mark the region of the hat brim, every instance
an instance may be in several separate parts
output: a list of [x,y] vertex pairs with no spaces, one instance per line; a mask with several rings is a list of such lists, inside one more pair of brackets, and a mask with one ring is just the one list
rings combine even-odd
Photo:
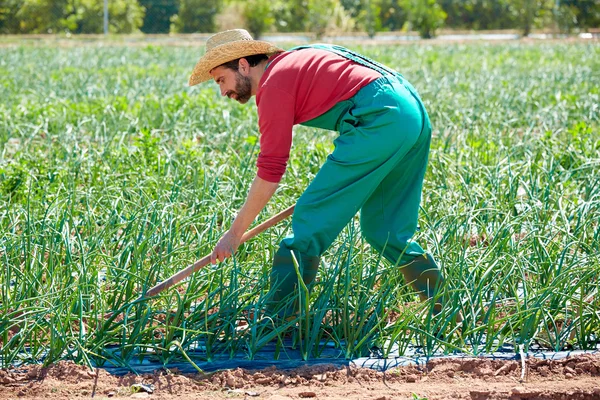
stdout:
[[284,50],[270,43],[256,40],[240,40],[233,42],[227,43],[216,47],[210,50],[203,55],[195,66],[189,79],[189,86],[193,86],[211,79],[210,71],[215,68],[227,62],[248,56],[260,54],[266,54],[268,55],[284,51]]

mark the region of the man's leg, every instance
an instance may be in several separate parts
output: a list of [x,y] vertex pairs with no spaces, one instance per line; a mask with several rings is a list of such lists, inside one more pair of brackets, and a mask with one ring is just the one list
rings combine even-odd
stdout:
[[[340,124],[340,135],[334,142],[335,148],[317,175],[297,202],[292,222],[293,235],[283,240],[277,254],[271,276],[271,283],[282,290],[276,293],[276,298],[283,298],[297,286],[297,277],[294,270],[280,260],[291,259],[286,255],[293,249],[301,259],[301,272],[307,284],[313,280],[316,274],[314,259],[320,257],[335,239],[343,228],[373,194],[385,178],[411,150],[420,138],[423,127],[424,116],[419,104],[406,87],[394,79],[390,78],[379,85],[369,85],[367,90],[363,89],[354,97],[355,107],[345,114]],[[306,265],[313,266],[311,271],[305,271]]]
[[361,211],[361,226],[363,237],[391,263],[400,267],[407,282],[411,284],[423,299],[433,296],[437,286],[441,283],[441,273],[432,256],[425,253],[419,245],[411,240],[417,228],[417,222],[423,182],[427,164],[430,140],[430,128],[427,122],[425,134],[413,148],[384,179],[372,195],[365,203]]
[[298,279],[294,262],[294,258],[298,265],[304,284],[308,286],[313,282],[317,274],[320,260],[319,256],[309,256],[293,250],[293,256],[291,250],[282,242],[273,259],[273,265],[270,276],[271,296],[270,301],[273,302],[272,307],[276,307],[278,303],[285,299],[285,297],[294,292],[298,284]]

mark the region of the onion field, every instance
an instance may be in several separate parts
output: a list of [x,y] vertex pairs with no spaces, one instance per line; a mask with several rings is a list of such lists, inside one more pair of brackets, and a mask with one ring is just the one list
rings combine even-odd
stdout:
[[[277,343],[275,357],[284,358],[289,342],[305,359],[318,357],[327,344],[339,349],[340,357],[403,354],[408,347],[419,347],[425,355],[454,353],[487,354],[507,345],[517,351],[538,348],[553,351],[596,348],[600,340],[600,52],[598,41],[500,42],[347,46],[400,71],[418,89],[431,116],[434,134],[416,239],[438,259],[446,279],[440,295],[445,307],[435,316],[430,303],[421,304],[397,267],[384,260],[361,239],[357,215],[324,256],[316,282],[309,292],[299,290],[297,318],[282,323],[263,318],[271,259],[281,238],[290,233],[289,219],[241,246],[235,257],[197,272],[183,283],[152,298],[140,297],[146,290],[209,253],[236,214],[255,175],[259,133],[254,102],[242,105],[221,96],[213,81],[187,88],[188,77],[204,46],[128,45],[121,43],[65,46],[5,45],[0,50],[0,368],[29,363],[52,364],[63,359],[91,365],[126,365],[140,358],[158,363],[215,359],[242,353],[251,360],[264,345]],[[334,132],[296,126],[291,158],[280,188],[257,223],[294,204],[333,148]]]

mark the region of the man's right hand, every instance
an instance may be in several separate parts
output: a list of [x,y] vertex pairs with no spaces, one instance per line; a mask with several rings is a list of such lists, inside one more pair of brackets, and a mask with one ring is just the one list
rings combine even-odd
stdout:
[[236,234],[230,229],[221,237],[214,249],[211,255],[211,264],[215,264],[225,260],[225,258],[231,257],[237,250],[239,246],[241,241],[242,235]]
[[257,176],[254,180],[251,186],[246,200],[232,224],[230,228],[220,239],[211,254],[211,264],[215,264],[222,261],[236,252],[241,242],[241,239],[246,230],[254,220],[261,210],[263,209],[278,187],[278,183],[269,182],[264,180]]

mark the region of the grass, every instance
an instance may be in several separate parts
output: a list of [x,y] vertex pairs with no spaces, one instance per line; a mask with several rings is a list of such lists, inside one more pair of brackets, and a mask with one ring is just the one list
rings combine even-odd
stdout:
[[[243,245],[234,260],[198,271],[183,285],[161,294],[157,299],[136,301],[141,292],[209,253],[242,204],[255,171],[255,160],[259,150],[255,107],[222,99],[213,83],[187,88],[187,78],[199,54],[197,48],[160,46],[46,47],[21,46],[0,48],[0,263],[0,368],[22,362],[53,363],[64,358],[99,366],[107,362],[123,365],[142,357],[165,363],[189,358],[210,360],[244,351],[250,358],[267,343],[290,333],[305,358],[319,356],[325,340],[336,344],[345,358],[367,355],[376,346],[385,356],[396,346],[403,352],[409,344],[422,346],[424,353],[466,351],[479,354],[493,351],[505,344],[527,349],[534,343],[553,350],[596,347],[600,330],[599,295],[600,255],[600,142],[599,128],[600,48],[596,43],[500,43],[355,47],[400,71],[417,87],[431,115],[435,133],[424,190],[418,240],[436,256],[448,280],[442,295],[448,300],[440,316],[433,318],[428,304],[419,304],[397,269],[381,260],[358,235],[356,221],[348,226],[328,252],[308,300],[304,291],[298,318],[274,329],[257,323],[262,317],[271,256],[289,228],[285,222]],[[260,218],[266,218],[294,203],[332,149],[332,133],[299,127],[296,133],[290,165],[278,192]],[[251,325],[249,332],[236,329],[242,320]],[[459,324],[453,319],[460,310],[465,320]],[[281,358],[286,350],[278,340]]]

